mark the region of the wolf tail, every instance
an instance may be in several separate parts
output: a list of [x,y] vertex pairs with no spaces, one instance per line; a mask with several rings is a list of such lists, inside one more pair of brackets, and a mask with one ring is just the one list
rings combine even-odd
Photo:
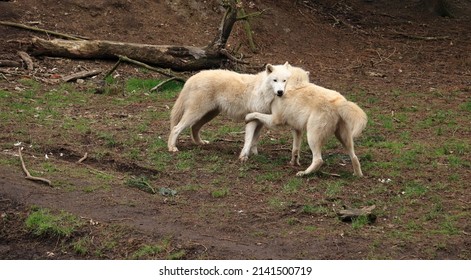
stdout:
[[176,126],[181,119],[183,115],[184,111],[184,99],[185,99],[183,95],[184,93],[182,89],[182,92],[180,92],[179,96],[176,101],[172,109],[170,119],[170,130],[172,130],[174,126]]
[[345,100],[339,107],[338,110],[339,114],[342,119],[347,125],[351,132],[353,137],[354,138],[358,137],[362,132],[366,126],[367,122],[367,116],[365,112],[356,104],[350,101]]

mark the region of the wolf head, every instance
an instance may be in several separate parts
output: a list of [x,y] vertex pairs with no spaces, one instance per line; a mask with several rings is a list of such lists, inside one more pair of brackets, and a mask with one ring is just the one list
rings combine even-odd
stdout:
[[291,73],[291,75],[288,81],[286,89],[288,90],[293,89],[299,88],[304,86],[310,82],[309,79],[309,71],[305,71],[304,69],[298,67],[290,66],[289,69]]
[[284,63],[286,64],[280,65],[275,65],[267,64],[266,68],[267,78],[270,87],[277,96],[281,97],[284,93],[286,89],[287,82],[290,76],[291,76],[291,72],[289,70],[290,66],[288,62]]

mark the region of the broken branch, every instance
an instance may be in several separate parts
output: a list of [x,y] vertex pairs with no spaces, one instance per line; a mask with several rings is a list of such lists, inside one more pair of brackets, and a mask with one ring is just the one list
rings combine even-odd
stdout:
[[151,92],[156,91],[161,88],[161,87],[167,83],[176,79],[176,77],[172,77],[168,79],[161,82],[154,87],[150,89]]
[[63,77],[62,80],[65,82],[73,81],[79,79],[94,76],[99,74],[103,71],[99,69],[95,69],[97,70],[85,71],[83,71],[73,74]]
[[104,75],[103,80],[107,80],[105,79],[112,74],[118,67],[121,63],[121,58],[118,59],[118,60],[112,68]]
[[28,170],[27,169],[24,162],[21,151],[22,151],[22,147],[19,147],[19,155],[22,167],[23,170],[26,175],[26,177],[25,178],[29,180],[38,181],[48,184],[50,186],[52,186],[51,181],[47,179],[39,177],[32,176]]
[[88,154],[89,153],[85,152],[84,156],[77,161],[77,163],[82,163],[86,158],[87,160],[88,155]]
[[17,52],[20,57],[24,62],[26,65],[26,69],[29,70],[33,70],[34,68],[33,63],[31,58],[27,53],[22,51],[19,51]]
[[420,36],[408,34],[402,32],[394,31],[395,34],[411,39],[420,40],[430,41],[437,40],[444,40],[449,38],[449,36],[440,36],[436,37],[430,36]]
[[2,25],[19,28],[32,31],[39,32],[43,33],[57,36],[62,38],[74,40],[79,40],[86,39],[85,37],[75,36],[57,32],[39,28],[25,25],[17,23],[6,21],[0,21],[0,25]]
[[131,63],[156,72],[165,76],[175,78],[175,80],[182,82],[186,82],[186,79],[182,77],[179,77],[175,75],[168,73],[162,69],[156,68],[139,61],[131,59],[125,56],[118,55],[119,59],[126,62]]

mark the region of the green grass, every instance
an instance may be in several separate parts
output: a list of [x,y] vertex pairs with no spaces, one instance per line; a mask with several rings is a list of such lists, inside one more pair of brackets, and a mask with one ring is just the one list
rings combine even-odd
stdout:
[[226,197],[229,193],[229,188],[225,187],[226,188],[222,188],[211,191],[211,196],[214,198],[221,198]]
[[59,213],[54,213],[50,210],[45,208],[34,208],[26,219],[25,224],[26,228],[33,234],[37,236],[67,237],[69,237],[79,228],[83,225],[79,218],[71,214],[64,211],[60,211]]
[[404,195],[407,197],[420,197],[424,195],[428,192],[428,187],[423,184],[422,182],[418,181],[410,181],[406,183],[404,191]]
[[134,260],[141,259],[150,259],[158,257],[161,253],[163,253],[168,244],[163,243],[165,244],[153,245],[145,245],[141,247],[137,250],[131,255],[130,259],[136,259]]
[[294,177],[294,178],[289,179],[289,180],[283,187],[283,192],[287,193],[288,194],[292,194],[298,192],[298,191],[302,185],[303,181],[301,178]]
[[127,179],[125,184],[130,187],[138,189],[151,194],[155,194],[157,193],[156,189],[152,186],[148,179],[144,176],[140,176],[138,177],[132,177]]
[[335,197],[341,194],[343,188],[344,182],[340,180],[339,181],[335,181],[331,182],[329,181],[324,184],[325,186],[325,195],[328,197]]
[[352,219],[352,228],[356,230],[360,229],[367,225],[369,223],[368,218],[369,217],[363,216],[359,216],[356,218]]

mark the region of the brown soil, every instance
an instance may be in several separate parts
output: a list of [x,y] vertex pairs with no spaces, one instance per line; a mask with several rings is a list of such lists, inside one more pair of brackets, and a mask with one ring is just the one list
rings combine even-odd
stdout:
[[[300,203],[295,200],[280,212],[263,206],[263,190],[252,194],[250,177],[257,174],[256,168],[247,171],[249,179],[235,179],[229,198],[223,204],[205,192],[182,192],[181,198],[171,199],[154,196],[121,186],[106,192],[81,192],[49,187],[25,180],[19,166],[0,165],[0,211],[2,215],[0,242],[0,259],[31,259],[126,258],[143,244],[154,244],[167,237],[172,239],[171,252],[186,251],[184,258],[241,259],[301,259],[428,258],[453,259],[470,257],[469,216],[460,224],[460,233],[449,238],[412,237],[406,241],[382,239],[395,218],[385,214],[363,232],[350,232],[351,225],[342,223],[332,216],[302,214]],[[450,101],[435,99],[432,94],[424,100],[414,100],[420,106],[435,102],[442,108],[453,110],[463,102],[468,102],[471,89],[471,2],[456,1],[456,17],[448,18],[435,15],[417,1],[253,1],[246,5],[247,13],[266,9],[263,15],[251,21],[258,52],[249,59],[254,64],[289,62],[310,71],[312,82],[345,92],[363,91],[366,95],[379,99],[386,115],[399,106],[410,106],[407,100],[402,100],[393,92],[461,92],[460,97]],[[0,2],[0,20],[28,24],[51,30],[97,39],[154,44],[176,44],[204,46],[214,38],[223,12],[217,1],[92,1],[74,0],[58,1],[25,0]],[[118,249],[105,251],[100,255],[82,255],[61,249],[67,240],[34,237],[24,227],[25,218],[31,210],[31,205],[70,212],[87,220],[99,221],[98,226],[92,223],[82,229],[81,235],[93,236],[96,244],[103,243],[109,235],[120,234]],[[213,178],[210,171],[162,174],[156,169],[142,167],[139,161],[133,162],[123,159],[117,150],[110,150],[106,159],[88,161],[94,169],[126,174],[158,176],[162,185],[211,184]],[[25,50],[31,37],[44,35],[0,25],[0,59],[18,60],[17,50]],[[54,70],[64,75],[99,65],[106,69],[113,65],[111,61],[77,61],[47,58],[34,58],[36,69]],[[216,153],[233,158],[229,163],[236,171],[241,167],[235,158],[242,143],[217,142],[199,151],[202,157]],[[229,42],[231,50],[241,45],[240,52],[250,55],[241,23],[236,25]],[[69,169],[82,154],[63,143],[47,150],[67,155],[64,166]],[[344,201],[360,192],[364,197],[370,194],[358,188],[371,186],[378,179],[367,176],[365,180],[345,189]],[[457,201],[459,208],[469,212],[470,191],[457,197],[447,191],[443,195],[448,204]],[[424,174],[416,176],[417,169],[400,176],[404,182],[412,178],[431,180],[437,175],[431,167],[424,167]],[[318,192],[309,197],[318,204],[330,208],[333,202]],[[14,90],[17,85],[15,79],[4,80],[0,78],[0,90]],[[315,233],[294,230],[288,226],[302,226],[315,221]],[[132,66],[119,68],[124,77],[139,75]],[[164,138],[168,132],[168,122],[152,129]],[[469,129],[461,129],[452,135],[469,140]],[[136,104],[135,108],[122,108],[128,113],[146,109],[148,104]],[[277,189],[283,183],[279,180],[267,182],[265,187]],[[287,151],[266,151],[273,159]],[[293,168],[284,166],[279,171],[291,176]],[[182,149],[194,149],[190,141],[183,141]],[[462,181],[470,180],[469,167],[462,175]],[[400,192],[399,182],[387,195]],[[425,138],[418,132],[411,131],[412,137]],[[317,183],[328,175],[310,179]],[[362,103],[365,110],[377,105]],[[11,127],[0,124],[1,130],[8,131]],[[44,138],[37,132],[30,139]],[[210,210],[205,215],[201,214],[205,206]],[[82,186],[85,182],[78,181],[71,184]],[[16,139],[1,139],[12,144]],[[310,161],[306,153],[304,166]]]

